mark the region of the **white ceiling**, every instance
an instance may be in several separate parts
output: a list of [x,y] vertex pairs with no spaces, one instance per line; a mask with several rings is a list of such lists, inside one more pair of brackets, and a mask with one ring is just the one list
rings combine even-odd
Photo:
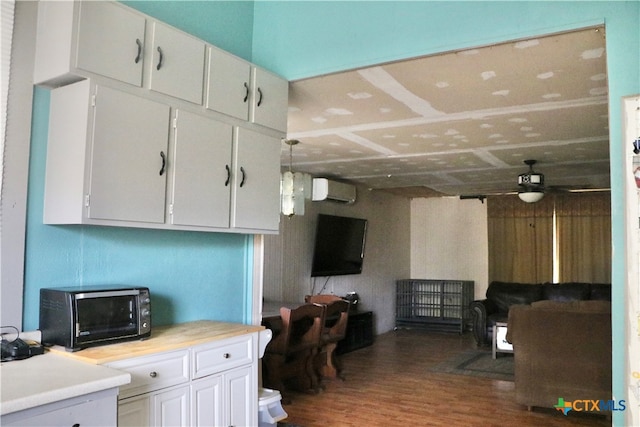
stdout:
[[[547,188],[609,188],[608,92],[604,27],[578,31],[413,59],[292,82],[290,88],[287,138],[301,141],[293,149],[293,169],[319,177],[330,177],[413,197],[449,195],[483,195],[517,191],[517,175],[528,170],[523,160],[537,159],[535,170],[544,174]],[[289,166],[289,146],[283,143],[282,166]]]

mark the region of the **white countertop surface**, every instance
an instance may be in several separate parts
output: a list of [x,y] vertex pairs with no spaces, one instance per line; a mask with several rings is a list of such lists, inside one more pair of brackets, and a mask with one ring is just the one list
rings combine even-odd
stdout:
[[34,356],[25,360],[5,362],[0,363],[0,414],[2,415],[54,402],[127,384],[131,381],[130,374],[103,366],[89,364],[66,357],[47,352],[43,355]]

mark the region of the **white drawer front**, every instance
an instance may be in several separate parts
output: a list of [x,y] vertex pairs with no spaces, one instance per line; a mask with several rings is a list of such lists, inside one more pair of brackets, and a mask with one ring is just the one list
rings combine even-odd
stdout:
[[177,351],[150,356],[145,356],[112,363],[107,366],[126,371],[131,374],[131,383],[120,388],[120,399],[131,396],[152,391],[190,381],[189,380],[189,350],[181,350]]
[[217,373],[253,362],[253,358],[254,336],[253,335],[245,335],[195,347],[193,348],[192,377],[194,379]]

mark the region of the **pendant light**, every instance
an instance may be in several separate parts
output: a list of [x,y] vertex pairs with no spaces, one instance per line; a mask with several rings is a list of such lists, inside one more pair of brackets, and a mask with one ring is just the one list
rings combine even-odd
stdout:
[[299,144],[300,141],[293,139],[287,139],[283,142],[289,146],[289,170],[281,174],[281,212],[290,217],[296,215],[304,215],[305,201],[305,187],[304,183],[305,177],[303,173],[292,171],[293,146]]

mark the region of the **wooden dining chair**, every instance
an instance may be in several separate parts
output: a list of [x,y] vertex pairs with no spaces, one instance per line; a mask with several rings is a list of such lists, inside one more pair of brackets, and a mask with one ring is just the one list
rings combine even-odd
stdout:
[[328,294],[319,294],[315,295],[305,295],[305,303],[327,304],[331,302],[338,301],[344,299],[336,295]]
[[321,338],[321,347],[315,361],[316,371],[321,381],[322,377],[335,378],[337,377],[344,380],[342,373],[342,364],[335,352],[338,342],[345,338],[348,321],[348,316],[350,305],[348,301],[341,299],[326,303],[325,324]]
[[281,329],[274,332],[274,336],[266,348],[264,359],[265,371],[264,383],[266,387],[278,390],[283,394],[283,402],[286,403],[290,400],[286,394],[288,387],[305,392],[317,392],[319,381],[313,363],[320,349],[326,309],[325,305],[309,303],[292,309],[284,307],[280,307]]

